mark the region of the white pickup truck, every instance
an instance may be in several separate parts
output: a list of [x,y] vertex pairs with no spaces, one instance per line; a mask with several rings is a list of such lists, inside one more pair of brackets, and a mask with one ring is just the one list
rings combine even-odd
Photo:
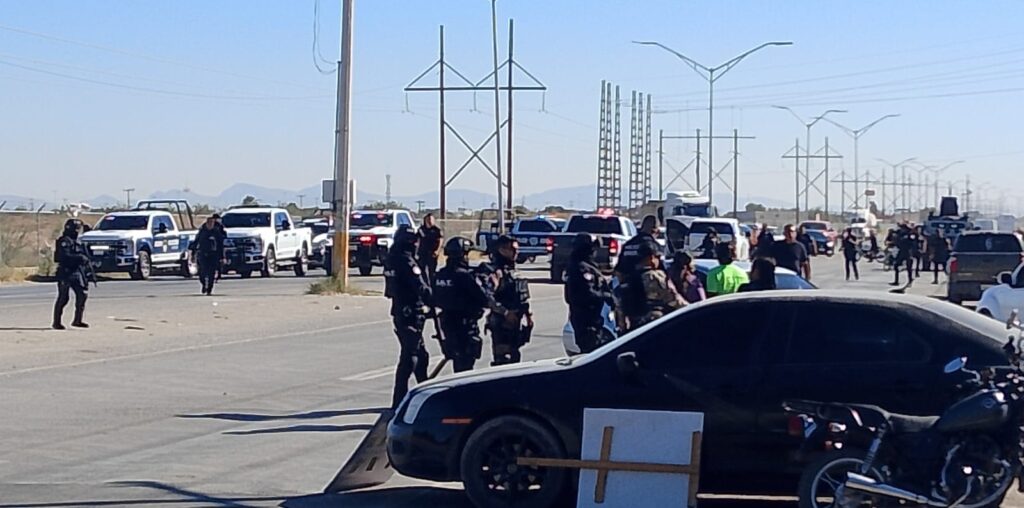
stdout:
[[[701,254],[700,247],[705,237],[711,231],[715,231],[719,238],[720,242],[736,242],[736,260],[747,260],[750,256],[750,245],[749,240],[743,232],[738,221],[730,218],[698,218],[690,220],[683,220],[674,216],[671,220],[678,221],[686,227],[680,227],[679,231],[685,232],[685,242],[683,242],[683,249],[698,256]],[[674,227],[669,227],[669,241],[675,245],[678,245],[673,237],[677,234]]]
[[226,270],[235,272],[244,278],[250,277],[252,273],[258,271],[264,277],[272,277],[280,267],[292,267],[296,276],[304,276],[308,271],[312,241],[310,228],[297,228],[286,210],[278,208],[252,207],[240,207],[230,209],[222,214],[221,221],[227,233],[225,249],[228,262]]
[[[171,271],[187,278],[197,274],[198,267],[188,247],[196,236],[191,211],[186,202],[175,200],[139,201],[134,210],[109,213],[103,216],[90,231],[83,234],[80,239],[87,251],[97,273],[127,272],[135,280],[146,280],[156,271]],[[179,219],[183,222],[187,219],[192,230],[180,230],[171,210],[176,208]]]

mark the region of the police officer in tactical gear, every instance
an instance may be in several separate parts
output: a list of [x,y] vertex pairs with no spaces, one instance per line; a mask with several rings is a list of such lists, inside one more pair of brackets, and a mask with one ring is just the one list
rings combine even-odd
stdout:
[[614,305],[611,288],[594,262],[597,239],[587,233],[580,233],[574,238],[564,291],[564,298],[569,307],[569,318],[575,334],[575,341],[581,353],[589,353],[602,345],[602,332],[604,328],[604,317],[602,313],[604,304]]
[[428,284],[433,285],[438,262],[438,251],[440,250],[443,239],[443,232],[435,223],[434,214],[427,214],[423,219],[423,223],[418,232],[419,237],[418,254],[417,256],[422,270],[424,270]]
[[652,215],[648,215],[643,218],[637,234],[632,238],[623,244],[619,258],[615,268],[615,272],[618,276],[620,281],[624,281],[628,279],[636,268],[637,263],[640,261],[637,250],[642,244],[650,242],[656,243],[654,235],[657,228],[657,218]]
[[682,299],[671,286],[665,273],[660,267],[659,246],[653,242],[645,242],[638,247],[639,262],[625,289],[626,294],[624,298],[625,306],[624,310],[630,331],[658,319],[670,311],[686,305]]
[[65,222],[62,236],[58,238],[55,249],[54,258],[57,265],[56,277],[58,286],[58,295],[54,309],[52,328],[59,330],[65,330],[62,319],[64,309],[70,300],[69,291],[75,292],[75,313],[72,326],[82,328],[88,328],[88,324],[83,321],[85,307],[87,298],[89,274],[92,269],[90,259],[84,247],[78,239],[81,222],[76,219],[70,219]]
[[220,218],[218,214],[212,214],[206,221],[197,234],[195,239],[190,248],[197,260],[199,267],[199,274],[203,295],[211,295],[218,271],[224,259],[224,242],[226,234],[223,228],[216,222]]
[[391,313],[396,334],[400,344],[400,353],[396,372],[392,406],[397,407],[408,391],[408,382],[411,375],[415,376],[417,382],[424,382],[428,377],[429,354],[425,348],[423,334],[425,322],[429,312],[426,302],[431,298],[431,291],[415,258],[418,236],[410,227],[404,226],[395,233],[393,246],[387,257],[385,267],[385,296],[392,300]]
[[491,262],[480,265],[480,273],[484,278],[492,300],[490,313],[488,314],[486,328],[490,331],[492,340],[492,366],[519,362],[521,358],[520,348],[528,342],[534,325],[530,309],[528,281],[517,273],[515,263],[519,247],[518,242],[510,235],[502,235],[496,240],[491,256]]
[[434,303],[441,311],[439,319],[443,334],[442,349],[445,357],[451,360],[456,373],[473,369],[475,361],[480,358],[483,344],[478,323],[490,303],[489,297],[481,285],[476,275],[469,267],[467,256],[471,242],[464,238],[456,237],[449,240],[444,247],[446,262],[445,266],[437,272],[434,284]]

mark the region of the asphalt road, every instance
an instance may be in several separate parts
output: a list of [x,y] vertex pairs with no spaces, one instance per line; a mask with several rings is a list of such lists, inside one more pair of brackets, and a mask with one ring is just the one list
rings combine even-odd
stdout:
[[[226,308],[280,308],[280,313],[251,326],[243,313],[227,321],[208,320],[219,327],[200,342],[192,330],[151,342],[95,319],[91,335],[22,329],[26,323],[48,324],[54,289],[50,284],[0,287],[0,349],[32,339],[44,347],[91,351],[83,341],[107,340],[86,359],[51,361],[45,355],[29,369],[12,366],[0,372],[0,507],[123,506],[324,506],[373,507],[470,506],[458,486],[395,478],[379,489],[336,496],[319,495],[390,398],[397,344],[387,320],[387,302],[382,298],[336,298],[302,296],[311,281],[282,274],[272,279],[227,279],[217,287]],[[144,300],[171,310],[206,300],[173,297],[198,293],[198,282],[168,278],[143,282],[109,281],[91,292],[90,312],[100,316]],[[533,342],[523,350],[527,360],[561,356],[560,332],[567,316],[560,287],[544,283],[546,265],[525,267],[537,283],[532,285],[537,323]],[[815,260],[815,283],[822,287],[888,290],[888,274],[867,266],[859,283],[844,283],[839,258]],[[368,288],[380,290],[380,276],[356,279]],[[940,287],[926,285],[913,291],[937,293]],[[736,501],[716,501],[711,504],[737,505]]]

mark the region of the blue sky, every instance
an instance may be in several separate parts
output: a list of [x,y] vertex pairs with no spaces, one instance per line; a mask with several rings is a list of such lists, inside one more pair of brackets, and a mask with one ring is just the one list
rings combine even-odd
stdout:
[[[792,200],[792,162],[780,158],[805,131],[794,118],[770,105],[790,105],[806,118],[831,107],[850,110],[834,118],[855,128],[889,112],[903,115],[881,124],[861,139],[861,167],[878,175],[877,158],[896,160],[912,157],[935,164],[967,159],[943,176],[991,182],[992,195],[1005,190],[1011,205],[1023,189],[1018,169],[1024,156],[1020,118],[1024,112],[1024,38],[1019,35],[1024,3],[912,1],[811,2],[707,1],[500,0],[501,54],[505,53],[507,18],[516,19],[516,59],[549,87],[545,97],[529,91],[516,96],[516,195],[594,182],[596,173],[598,101],[601,78],[654,95],[654,127],[675,135],[706,127],[706,83],[666,52],[629,43],[635,39],[658,40],[703,63],[715,65],[767,40],[791,40],[792,47],[766,49],[740,64],[716,84],[716,132],[757,136],[740,146],[741,198],[753,195]],[[312,58],[314,0],[184,1],[0,0],[0,194],[81,199],[131,186],[142,192],[186,187],[212,195],[237,181],[298,190],[329,176],[332,170],[335,76],[318,73]],[[448,61],[475,80],[490,72],[490,4],[485,0],[361,0],[357,2],[353,135],[353,172],[363,190],[383,192],[385,174],[392,174],[395,195],[418,193],[437,186],[437,95],[410,94],[407,103],[402,88],[437,59],[437,25],[446,24]],[[474,145],[493,127],[492,95],[480,95],[461,94],[449,95],[449,118]],[[329,61],[337,59],[339,1],[321,0],[320,50]],[[853,172],[852,143],[840,130],[821,122],[813,132],[815,149],[825,137],[845,159],[834,164]],[[487,191],[495,186],[483,169],[473,166],[453,186]],[[693,143],[672,142],[665,147],[670,165],[682,166],[692,157]],[[450,164],[459,165],[465,153],[453,139],[449,144]],[[716,167],[730,159],[725,142],[715,144]],[[628,144],[627,104],[623,124]]]

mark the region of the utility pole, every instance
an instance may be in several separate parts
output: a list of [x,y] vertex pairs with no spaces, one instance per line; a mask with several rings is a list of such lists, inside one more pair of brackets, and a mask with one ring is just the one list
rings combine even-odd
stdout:
[[352,79],[353,33],[354,0],[343,0],[340,51],[338,66],[337,104],[335,142],[335,180],[334,184],[335,234],[332,255],[332,266],[338,268],[333,270],[335,277],[343,288],[348,286],[349,237],[349,227],[351,203],[349,194],[350,170],[351,89]]
[[715,67],[707,67],[661,43],[650,41],[632,41],[636,44],[656,46],[673,54],[700,75],[708,82],[709,88],[708,122],[709,126],[708,133],[709,138],[708,161],[709,180],[708,185],[708,198],[713,204],[713,182],[714,178],[713,151],[714,130],[713,132],[714,88],[715,82],[749,55],[769,46],[788,46],[794,44],[790,42],[767,42],[745,52]]
[[299,200],[299,208],[302,209],[304,208],[304,200],[305,194],[297,194],[297,196]]
[[497,176],[498,234],[505,234],[505,200],[503,194],[504,189],[502,171],[500,130],[501,132],[500,98],[500,87],[498,69],[498,50],[496,16],[496,0],[491,0],[492,34],[493,76],[494,106],[495,136],[496,170]]
[[385,200],[385,205],[389,208],[392,201],[391,182],[391,175],[386,173],[385,178],[386,176]]
[[130,209],[131,207],[131,193],[135,191],[137,189],[133,188],[126,188],[122,190],[126,193],[126,207]]
[[[798,143],[781,157],[785,159],[795,159],[796,205],[796,221],[799,222],[800,212],[800,197],[804,196],[804,208],[809,214],[810,210],[809,196],[812,189],[816,189],[825,200],[827,214],[828,196],[828,183],[829,159],[842,158],[842,155],[833,155],[830,151],[827,137],[823,154],[811,154],[807,149],[802,154]],[[809,174],[800,172],[800,159],[806,159],[805,167],[809,168],[809,159],[825,159],[825,168],[812,178]],[[824,189],[818,186],[818,180],[825,179]],[[801,177],[805,185],[801,191]]]
[[425,204],[425,200],[418,200],[416,201],[417,207],[417,215],[421,214],[422,213],[423,205]]
[[[810,153],[811,141],[810,136],[812,127],[831,113],[846,113],[846,110],[832,109],[827,110],[818,116],[807,122],[790,107],[773,105],[773,108],[779,109],[787,111],[802,124],[806,127],[806,149],[808,156],[805,162],[805,169],[803,174],[805,179],[805,187],[808,191],[804,193],[805,201],[805,209],[809,210],[809,189],[811,185],[810,178]],[[826,187],[829,182],[826,181]],[[797,206],[799,209],[799,202]]]

